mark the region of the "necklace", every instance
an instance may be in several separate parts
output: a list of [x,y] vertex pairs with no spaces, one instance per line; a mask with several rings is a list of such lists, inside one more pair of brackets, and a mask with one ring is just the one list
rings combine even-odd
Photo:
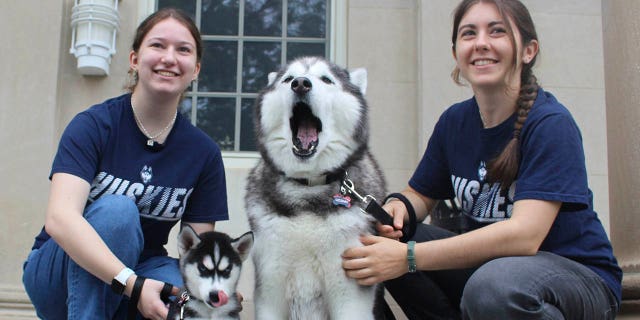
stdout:
[[483,114],[481,110],[478,107],[478,110],[481,120],[483,127],[483,128],[487,128],[486,122],[487,123]]
[[136,112],[134,105],[132,104],[134,103],[131,104],[134,117],[135,120],[137,124],[143,132],[144,135],[148,138],[147,142],[147,146],[153,146],[155,142],[154,140],[160,136],[164,133],[171,127],[172,127],[175,122],[177,115],[177,110],[173,117],[173,119],[160,131],[157,134],[153,135],[149,134]]

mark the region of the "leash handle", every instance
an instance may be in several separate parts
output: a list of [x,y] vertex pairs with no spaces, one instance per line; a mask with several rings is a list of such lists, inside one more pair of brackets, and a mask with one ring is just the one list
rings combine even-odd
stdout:
[[[372,201],[367,205],[366,212],[375,217],[379,222],[385,225],[393,226],[393,219],[376,201]],[[402,231],[403,235],[400,239],[401,242],[406,242],[414,236],[416,228],[416,222],[415,211],[413,214],[409,213],[410,220],[408,224],[404,224],[401,231]]]
[[383,203],[386,203],[390,198],[394,198],[400,200],[406,206],[409,217],[409,224],[404,224],[402,229],[403,235],[400,239],[400,241],[405,243],[411,239],[415,234],[417,227],[417,219],[414,207],[408,199],[403,194],[399,193],[392,193],[386,197]]
[[146,279],[145,277],[138,275],[134,283],[132,290],[131,296],[129,300],[128,311],[128,315],[127,320],[135,320],[138,312],[137,306],[144,283]]
[[164,284],[161,292],[160,295],[161,300],[166,304],[170,303],[171,292],[173,288],[173,285],[165,282]]

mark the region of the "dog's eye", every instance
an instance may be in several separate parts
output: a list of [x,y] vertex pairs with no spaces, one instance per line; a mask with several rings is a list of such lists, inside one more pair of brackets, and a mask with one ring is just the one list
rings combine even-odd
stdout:
[[230,265],[223,271],[225,274],[229,274],[230,273],[232,269],[232,265]]
[[199,265],[198,263],[198,271],[202,273],[205,273],[209,271],[204,265],[200,263]]
[[233,266],[231,265],[228,266],[228,267],[223,270],[221,270],[219,271],[221,276],[226,277],[228,277],[230,274]]
[[289,76],[285,78],[282,82],[284,83],[288,83],[292,81],[293,80],[293,76]]
[[334,83],[331,79],[326,76],[322,76],[321,79],[324,83],[328,84],[332,84]]

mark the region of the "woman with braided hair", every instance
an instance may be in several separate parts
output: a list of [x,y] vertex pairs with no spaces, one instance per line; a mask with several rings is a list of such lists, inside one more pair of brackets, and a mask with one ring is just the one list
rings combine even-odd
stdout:
[[[452,52],[457,65],[452,75],[459,84],[461,77],[471,86],[474,96],[447,109],[437,122],[423,157],[404,191],[390,197],[383,208],[393,217],[394,226],[378,225],[379,236],[362,237],[363,246],[348,249],[343,254],[343,267],[347,275],[365,286],[382,281],[409,319],[614,319],[620,301],[622,273],[613,254],[611,245],[592,205],[593,196],[588,185],[581,134],[569,111],[551,94],[540,88],[532,71],[539,49],[538,39],[528,9],[518,0],[463,0],[455,10],[452,37]],[[423,221],[441,199],[455,199],[471,230],[460,234],[431,225],[418,223],[416,231],[408,243],[396,241],[402,237],[402,227],[412,221]]]

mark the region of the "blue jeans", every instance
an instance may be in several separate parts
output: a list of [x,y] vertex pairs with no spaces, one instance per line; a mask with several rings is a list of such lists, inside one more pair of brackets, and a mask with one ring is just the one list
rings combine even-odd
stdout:
[[[536,255],[499,258],[490,261],[477,268],[467,269],[409,273],[401,277],[385,282],[386,287],[409,319],[559,319],[601,320],[606,319],[614,319],[617,311],[617,302],[607,285],[596,273],[579,263],[549,252],[540,252]],[[414,240],[420,242],[449,237],[456,234],[430,225],[420,224]]]
[[[91,274],[75,263],[53,239],[49,239],[38,249],[34,249],[29,255],[24,265],[23,281],[26,291],[35,307],[38,317],[44,319],[127,319],[128,297],[113,293],[110,286]],[[144,240],[139,221],[139,213],[133,201],[125,196],[110,195],[101,198],[85,209],[84,217],[93,227],[113,253],[127,266],[131,268],[139,275],[166,282],[182,288],[182,282],[177,259],[166,256],[157,256],[140,261],[140,255],[144,247]]]

